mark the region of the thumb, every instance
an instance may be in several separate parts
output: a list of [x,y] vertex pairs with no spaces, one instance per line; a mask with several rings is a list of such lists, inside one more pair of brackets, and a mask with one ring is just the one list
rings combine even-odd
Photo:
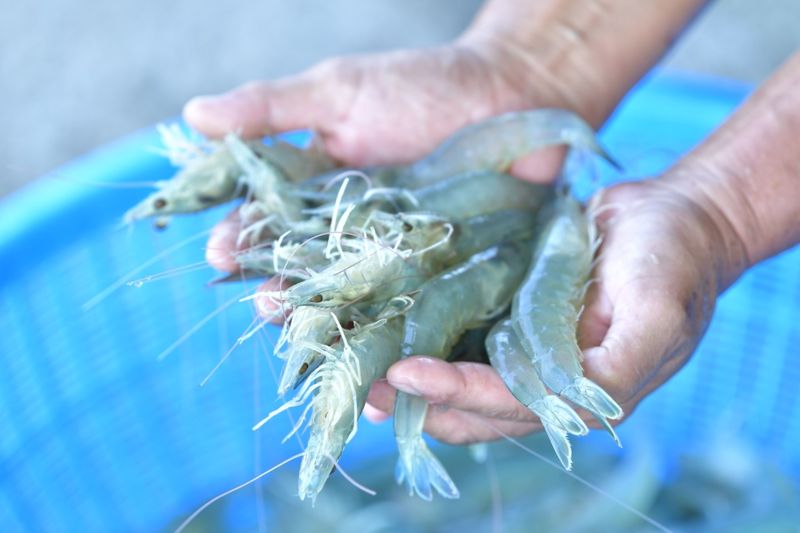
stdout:
[[232,131],[246,138],[259,137],[267,134],[297,129],[308,128],[321,131],[337,119],[343,102],[348,102],[346,90],[340,76],[335,75],[332,68],[322,68],[318,67],[295,76],[273,81],[250,82],[221,95],[195,97],[186,104],[183,111],[184,118],[189,125],[207,136],[219,138]]

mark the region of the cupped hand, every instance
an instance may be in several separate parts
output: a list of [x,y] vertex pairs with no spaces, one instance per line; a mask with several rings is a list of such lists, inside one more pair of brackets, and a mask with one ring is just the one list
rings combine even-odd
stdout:
[[[585,357],[583,365],[587,376],[603,387],[622,407],[628,417],[641,400],[680,369],[697,345],[711,316],[717,294],[724,284],[728,242],[726,230],[711,213],[709,208],[692,199],[666,178],[618,185],[598,194],[592,206],[603,239],[578,331],[578,338]],[[387,380],[374,384],[368,400],[373,407],[365,412],[374,422],[385,418],[392,409],[396,390],[420,395],[433,405],[426,421],[425,431],[440,440],[457,445],[495,439],[503,435],[518,436],[540,429],[537,418],[508,392],[502,380],[492,367],[477,363],[452,363],[421,356],[400,361],[389,370]]]
[[[439,48],[365,55],[328,60],[298,75],[274,81],[251,82],[220,96],[197,97],[186,104],[184,111],[185,120],[194,128],[210,137],[219,137],[233,131],[250,138],[296,129],[310,129],[318,134],[328,154],[346,166],[365,166],[409,163],[429,153],[441,141],[463,126],[500,113],[536,107],[569,107],[569,97],[558,92],[558,84],[548,79],[543,70],[535,68],[534,59],[506,53],[499,47],[462,40]],[[236,272],[237,266],[232,256],[240,226],[234,212],[214,230],[208,244],[207,258],[211,265],[223,271]],[[552,149],[518,161],[510,171],[519,177],[538,182],[551,180],[560,162],[561,150]],[[531,72],[539,72],[535,83],[531,83]]]

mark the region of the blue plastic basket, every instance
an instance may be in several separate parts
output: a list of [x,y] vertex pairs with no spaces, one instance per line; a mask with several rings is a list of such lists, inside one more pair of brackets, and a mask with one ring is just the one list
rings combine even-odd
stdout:
[[[147,191],[80,186],[79,182],[118,182],[166,179],[173,171],[163,159],[146,150],[159,142],[153,130],[144,131],[85,156],[0,203],[0,358],[0,530],[157,530],[211,497],[298,450],[296,443],[278,444],[290,424],[278,419],[256,434],[249,428],[276,404],[267,338],[239,348],[204,388],[197,385],[253,318],[248,304],[236,304],[209,321],[160,364],[155,357],[218,306],[232,300],[247,287],[239,285],[206,287],[212,271],[197,271],[137,288],[124,286],[87,312],[80,307],[130,270],[174,244],[194,236],[186,245],[143,270],[140,276],[202,261],[204,240],[199,234],[222,216],[225,209],[176,220],[167,231],[158,233],[145,224],[131,229],[116,229],[121,214]],[[800,375],[800,249],[793,249],[754,268],[722,297],[708,333],[693,360],[668,384],[647,399],[621,431],[622,437],[641,429],[657,436],[666,457],[707,438],[717,429],[719,417],[733,414],[743,420],[741,431],[793,473],[800,471],[800,403],[796,393]],[[718,81],[662,75],[650,78],[634,90],[602,134],[608,148],[636,174],[656,173],[698,142],[731,112],[747,92],[743,87]],[[363,425],[344,456],[344,466],[392,448],[391,427]],[[256,504],[237,510],[235,526],[247,529],[255,523]],[[386,463],[386,476],[391,476],[393,464]]]

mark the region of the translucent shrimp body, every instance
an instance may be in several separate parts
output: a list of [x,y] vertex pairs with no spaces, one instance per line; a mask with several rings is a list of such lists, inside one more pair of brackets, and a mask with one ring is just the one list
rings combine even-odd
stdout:
[[304,202],[290,193],[290,183],[280,170],[265,159],[259,157],[253,149],[234,135],[230,134],[225,138],[225,144],[241,170],[243,182],[247,190],[247,201],[239,209],[240,217],[245,227],[243,232],[260,233],[263,227],[269,227],[274,234],[280,234],[289,228],[289,223],[303,219]]
[[557,396],[549,393],[540,379],[533,364],[523,349],[510,320],[499,321],[488,334],[485,344],[492,365],[501,377],[510,391],[519,401],[540,418],[551,444],[564,468],[570,471],[572,464],[572,451],[567,435],[584,435],[589,432],[585,424],[571,407]]
[[536,231],[536,215],[530,211],[522,210],[504,210],[482,215],[474,216],[454,224],[453,237],[447,244],[430,251],[432,261],[437,261],[444,266],[448,267],[466,260],[471,256],[497,243],[515,240],[520,241],[532,239]]
[[181,169],[173,178],[158,184],[158,191],[150,195],[125,214],[125,223],[149,217],[191,213],[231,201],[246,194],[248,187],[256,182],[247,183],[247,169],[241,165],[242,154],[252,155],[280,173],[281,179],[291,181],[303,180],[332,168],[334,163],[316,147],[304,150],[280,141],[268,146],[260,141],[241,141],[231,134],[224,142],[206,141],[190,139],[178,126],[160,126],[165,155]]
[[264,275],[285,275],[290,278],[296,270],[310,268],[314,269],[323,267],[328,261],[325,255],[325,243],[318,240],[308,240],[302,243],[294,242],[285,243],[279,240],[270,245],[262,245],[242,251],[234,256],[235,261],[243,270]]
[[280,171],[284,178],[291,182],[298,183],[331,170],[335,167],[335,163],[318,146],[313,144],[308,149],[302,149],[288,143],[276,139],[270,146],[259,141],[246,143],[259,158],[265,160]]
[[242,173],[240,167],[228,150],[215,150],[209,153],[202,153],[193,159],[187,161],[185,165],[172,179],[157,183],[158,189],[124,214],[124,221],[128,223],[145,218],[156,216],[163,216],[196,212],[230,201],[244,194],[244,188],[239,179]]
[[399,294],[414,290],[424,281],[425,277],[412,262],[407,260],[409,255],[396,250],[377,247],[370,252],[360,253],[346,252],[339,260],[309,279],[296,284],[280,294],[281,299],[289,305],[295,307],[306,305],[327,308],[332,308],[359,302],[385,301]]
[[[403,332],[402,353],[404,357],[419,354],[442,358],[448,357],[453,347],[464,332],[501,312],[509,302],[526,269],[529,245],[509,243],[488,249],[473,256],[466,262],[426,282],[421,288],[414,305],[407,313]],[[394,417],[394,428],[400,456],[396,471],[398,483],[406,482],[410,495],[416,493],[425,500],[432,499],[432,487],[446,498],[458,498],[459,492],[443,466],[428,448],[421,436],[428,405],[424,399],[400,392],[397,396]]]
[[552,192],[551,187],[528,183],[506,174],[495,172],[470,172],[453,176],[433,184],[414,190],[413,194],[418,203],[417,209],[431,211],[455,219],[460,219],[507,209],[525,209],[534,211],[544,204]]
[[593,128],[577,115],[567,110],[546,108],[520,112],[512,112],[489,119],[462,129],[445,141],[428,156],[409,167],[400,180],[401,186],[412,187],[433,182],[470,171],[504,171],[516,160],[532,151],[554,145],[566,145],[589,150],[613,162],[598,143]]
[[316,393],[308,406],[313,410],[309,424],[311,432],[299,475],[299,495],[301,499],[309,498],[313,500],[322,489],[346,444],[356,434],[358,417],[363,409],[372,382],[384,375],[390,366],[399,359],[399,349],[402,326],[402,319],[398,317],[393,319],[376,323],[374,327],[366,327],[343,342],[338,350],[313,372],[304,386],[317,387]]
[[[429,250],[447,242],[454,228],[441,217],[428,214],[413,214],[391,215],[375,212],[375,221],[381,228],[380,236],[372,227],[371,234],[366,232],[360,237],[331,240],[329,246],[338,243],[342,249],[337,260],[311,278],[295,285],[282,294],[282,299],[292,306],[307,305],[330,308],[358,302],[387,301],[395,296],[415,289],[426,279],[418,256]],[[344,248],[355,250],[345,252]]]
[[525,351],[533,362],[544,384],[556,393],[591,412],[618,441],[607,419],[620,419],[623,414],[622,409],[601,387],[584,377],[581,365],[582,354],[576,340],[576,329],[596,247],[595,229],[577,201],[566,193],[558,197],[545,215],[546,220],[539,237],[530,270],[514,298],[511,315],[513,326]]
[[[336,326],[336,319],[344,313],[333,313],[329,310],[307,306],[303,306],[296,309],[284,327],[284,331],[276,346],[276,353],[286,361],[280,376],[277,393],[282,396],[309,376],[325,359],[324,354],[312,348],[313,345],[329,345],[337,335]],[[282,353],[277,353],[285,344],[288,348]]]

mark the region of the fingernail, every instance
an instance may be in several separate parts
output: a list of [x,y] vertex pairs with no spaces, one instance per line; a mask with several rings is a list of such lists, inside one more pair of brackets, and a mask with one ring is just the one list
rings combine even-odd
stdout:
[[402,378],[399,380],[390,380],[390,384],[398,390],[405,393],[410,394],[417,396],[421,396],[421,393],[410,380]]

